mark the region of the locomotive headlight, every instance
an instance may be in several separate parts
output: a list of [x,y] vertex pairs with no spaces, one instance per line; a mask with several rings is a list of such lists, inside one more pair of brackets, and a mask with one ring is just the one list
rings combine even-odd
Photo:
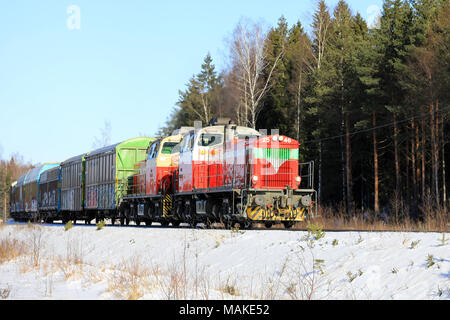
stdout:
[[275,135],[272,137],[273,141],[276,141],[277,140],[277,136]]
[[298,175],[295,179],[295,180],[299,185],[301,181],[301,177],[299,176]]
[[258,175],[257,177],[256,175],[252,177],[253,182],[256,183],[258,180]]
[[278,139],[280,142],[283,141],[283,136],[279,136]]

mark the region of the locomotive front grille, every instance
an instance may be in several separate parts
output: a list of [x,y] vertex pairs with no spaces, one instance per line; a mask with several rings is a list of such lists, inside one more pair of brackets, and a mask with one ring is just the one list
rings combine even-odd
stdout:
[[254,174],[257,178],[259,182],[256,182],[259,188],[286,188],[286,185],[294,188],[295,179],[298,174],[298,164],[299,154],[298,149],[276,148],[255,148],[254,151],[255,159],[254,170]]

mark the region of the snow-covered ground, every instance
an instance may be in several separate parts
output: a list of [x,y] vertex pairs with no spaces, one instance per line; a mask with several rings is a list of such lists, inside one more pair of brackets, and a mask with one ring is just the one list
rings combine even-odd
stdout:
[[7,299],[446,299],[450,299],[450,242],[448,234],[435,233],[381,232],[328,232],[320,239],[305,231],[263,230],[233,231],[229,230],[176,228],[106,226],[98,231],[96,226],[76,225],[66,231],[64,225],[17,225],[11,222],[0,226],[0,298]]

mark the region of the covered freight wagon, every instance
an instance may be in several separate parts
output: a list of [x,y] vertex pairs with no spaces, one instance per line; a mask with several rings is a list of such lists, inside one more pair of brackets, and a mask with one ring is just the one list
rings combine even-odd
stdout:
[[24,211],[23,188],[23,184],[25,179],[27,175],[31,170],[28,170],[28,171],[22,174],[17,180],[15,184],[11,187],[10,202],[10,213],[11,217],[17,220],[21,219],[21,215]]
[[156,139],[147,137],[138,137],[119,143],[98,149],[91,152],[85,156],[85,190],[86,194],[85,205],[85,210],[95,211],[97,218],[111,217],[115,218],[115,211],[119,205],[118,201],[126,191],[125,189],[127,178],[135,173],[135,164],[145,159],[147,148]]
[[15,181],[11,184],[10,189],[10,199],[9,197],[10,203],[10,212],[13,212],[14,210],[13,205],[14,207],[15,199],[15,193],[17,182],[18,181]]
[[60,210],[60,177],[61,179],[60,171],[60,167],[59,165],[41,173],[39,184],[39,213],[41,217],[44,221],[51,222],[57,217]]
[[64,221],[69,220],[65,218],[67,217],[73,218],[82,215],[84,204],[84,179],[85,153],[65,160],[61,164],[61,210]]
[[18,178],[17,183],[12,191],[14,193],[13,197],[15,201],[14,207],[11,211],[11,215],[14,219],[23,220],[33,220],[38,218],[39,200],[39,186],[41,174],[47,170],[59,166],[59,163],[43,163],[45,164],[40,164]]

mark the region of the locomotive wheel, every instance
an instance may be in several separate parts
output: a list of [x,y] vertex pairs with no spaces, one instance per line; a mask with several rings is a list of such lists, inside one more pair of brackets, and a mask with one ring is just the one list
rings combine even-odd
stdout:
[[165,221],[161,221],[161,225],[162,227],[166,227],[169,226],[169,222],[164,220]]
[[124,226],[125,222],[125,218],[124,217],[120,217],[120,225],[123,226]]
[[265,227],[269,229],[270,228],[272,227],[273,223],[268,221],[264,223]]
[[240,227],[241,229],[245,229],[249,230],[252,229],[252,223],[249,221],[244,221],[246,222],[242,222],[240,223]]
[[220,223],[222,223],[224,227],[224,229],[231,229],[231,221],[223,218],[222,216],[220,219]]
[[152,225],[152,221],[149,219],[148,218],[145,222],[146,226],[151,226]]
[[180,223],[180,221],[172,221],[172,226],[175,227],[179,227]]
[[136,218],[135,223],[137,226],[140,226],[140,221],[141,220],[137,219]]
[[286,221],[284,222],[283,222],[285,229],[290,229],[295,223],[296,222]]

